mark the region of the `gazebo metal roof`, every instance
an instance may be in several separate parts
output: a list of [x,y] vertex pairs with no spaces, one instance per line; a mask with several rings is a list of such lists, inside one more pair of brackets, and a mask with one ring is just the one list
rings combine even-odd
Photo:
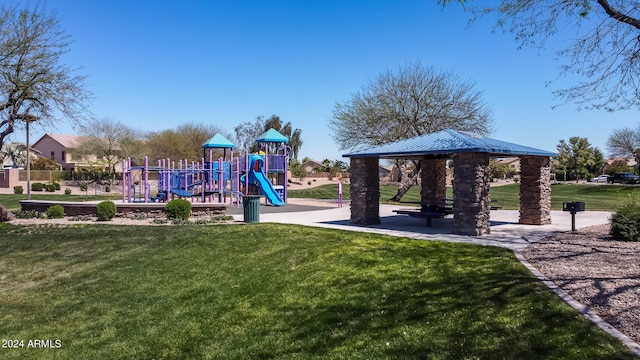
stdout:
[[433,157],[445,157],[461,153],[486,153],[496,156],[517,156],[526,155],[555,157],[559,154],[543,150],[485,137],[473,133],[448,129],[428,134],[413,138],[357,150],[343,155],[343,157],[369,157],[392,158]]
[[235,146],[232,142],[222,135],[218,133],[201,145],[201,148],[229,148],[233,149]]

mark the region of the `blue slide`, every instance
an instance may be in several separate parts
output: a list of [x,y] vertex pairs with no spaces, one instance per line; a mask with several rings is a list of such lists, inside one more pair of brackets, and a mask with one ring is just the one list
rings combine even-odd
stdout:
[[283,200],[278,193],[274,188],[270,180],[269,180],[264,172],[264,158],[261,156],[251,156],[250,169],[251,177],[255,178],[261,190],[265,195],[268,201],[272,203],[275,206],[282,206],[285,204]]

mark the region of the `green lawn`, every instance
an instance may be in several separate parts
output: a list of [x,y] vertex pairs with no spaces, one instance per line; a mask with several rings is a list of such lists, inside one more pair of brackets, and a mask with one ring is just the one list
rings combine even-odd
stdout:
[[[552,209],[561,211],[563,202],[574,201],[585,201],[587,210],[615,211],[617,207],[631,196],[640,197],[640,186],[602,185],[580,184],[556,184],[551,186],[552,192]],[[519,209],[519,184],[510,184],[502,186],[491,187],[490,196],[495,205],[500,206],[504,209]],[[289,197],[302,197],[328,199],[337,199],[337,184],[328,184],[305,190],[289,190]],[[386,185],[380,185],[381,193],[380,198],[382,203],[387,202],[396,192],[398,186]],[[401,200],[406,201],[420,201],[420,190],[418,186],[414,186]],[[349,199],[348,187],[344,187],[343,199]],[[448,188],[448,196],[452,197],[451,188]]]
[[564,303],[533,276],[504,248],[412,240],[371,234],[273,224],[147,227],[80,225],[64,227],[41,225],[27,228],[0,223],[0,339],[36,339],[61,340],[61,349],[0,349],[1,359],[415,359],[633,359],[623,346]]
[[[71,195],[51,194],[43,193],[31,193],[31,200],[65,201],[95,201],[121,199],[123,196],[113,195]],[[0,204],[10,210],[20,210],[20,205],[19,200],[27,200],[27,194],[22,194],[18,195],[14,194],[0,194]]]

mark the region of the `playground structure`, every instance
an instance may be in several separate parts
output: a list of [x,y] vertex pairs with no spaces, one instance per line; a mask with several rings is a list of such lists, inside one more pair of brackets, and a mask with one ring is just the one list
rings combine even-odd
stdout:
[[[130,158],[122,161],[123,202],[137,202],[141,203],[164,202],[176,197],[188,199],[192,202],[213,203],[225,203],[229,202],[238,206],[242,203],[242,197],[246,195],[264,195],[267,202],[277,206],[285,205],[287,198],[287,177],[288,167],[287,138],[272,128],[255,140],[260,144],[258,154],[245,154],[235,157],[233,153],[234,144],[220,134],[215,135],[201,146],[204,156],[198,161],[160,159],[157,166],[150,166],[147,156],[142,166],[132,166]],[[223,156],[214,161],[213,157],[213,149],[223,149]]]

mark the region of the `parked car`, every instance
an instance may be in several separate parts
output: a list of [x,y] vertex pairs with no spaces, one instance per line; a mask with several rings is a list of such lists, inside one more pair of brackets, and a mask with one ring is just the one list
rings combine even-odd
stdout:
[[604,183],[606,183],[608,180],[609,176],[604,174],[590,179],[589,182]]
[[609,177],[607,181],[612,184],[614,183],[629,184],[636,184],[640,183],[640,177],[632,173],[628,172],[619,172],[621,173],[616,173]]

